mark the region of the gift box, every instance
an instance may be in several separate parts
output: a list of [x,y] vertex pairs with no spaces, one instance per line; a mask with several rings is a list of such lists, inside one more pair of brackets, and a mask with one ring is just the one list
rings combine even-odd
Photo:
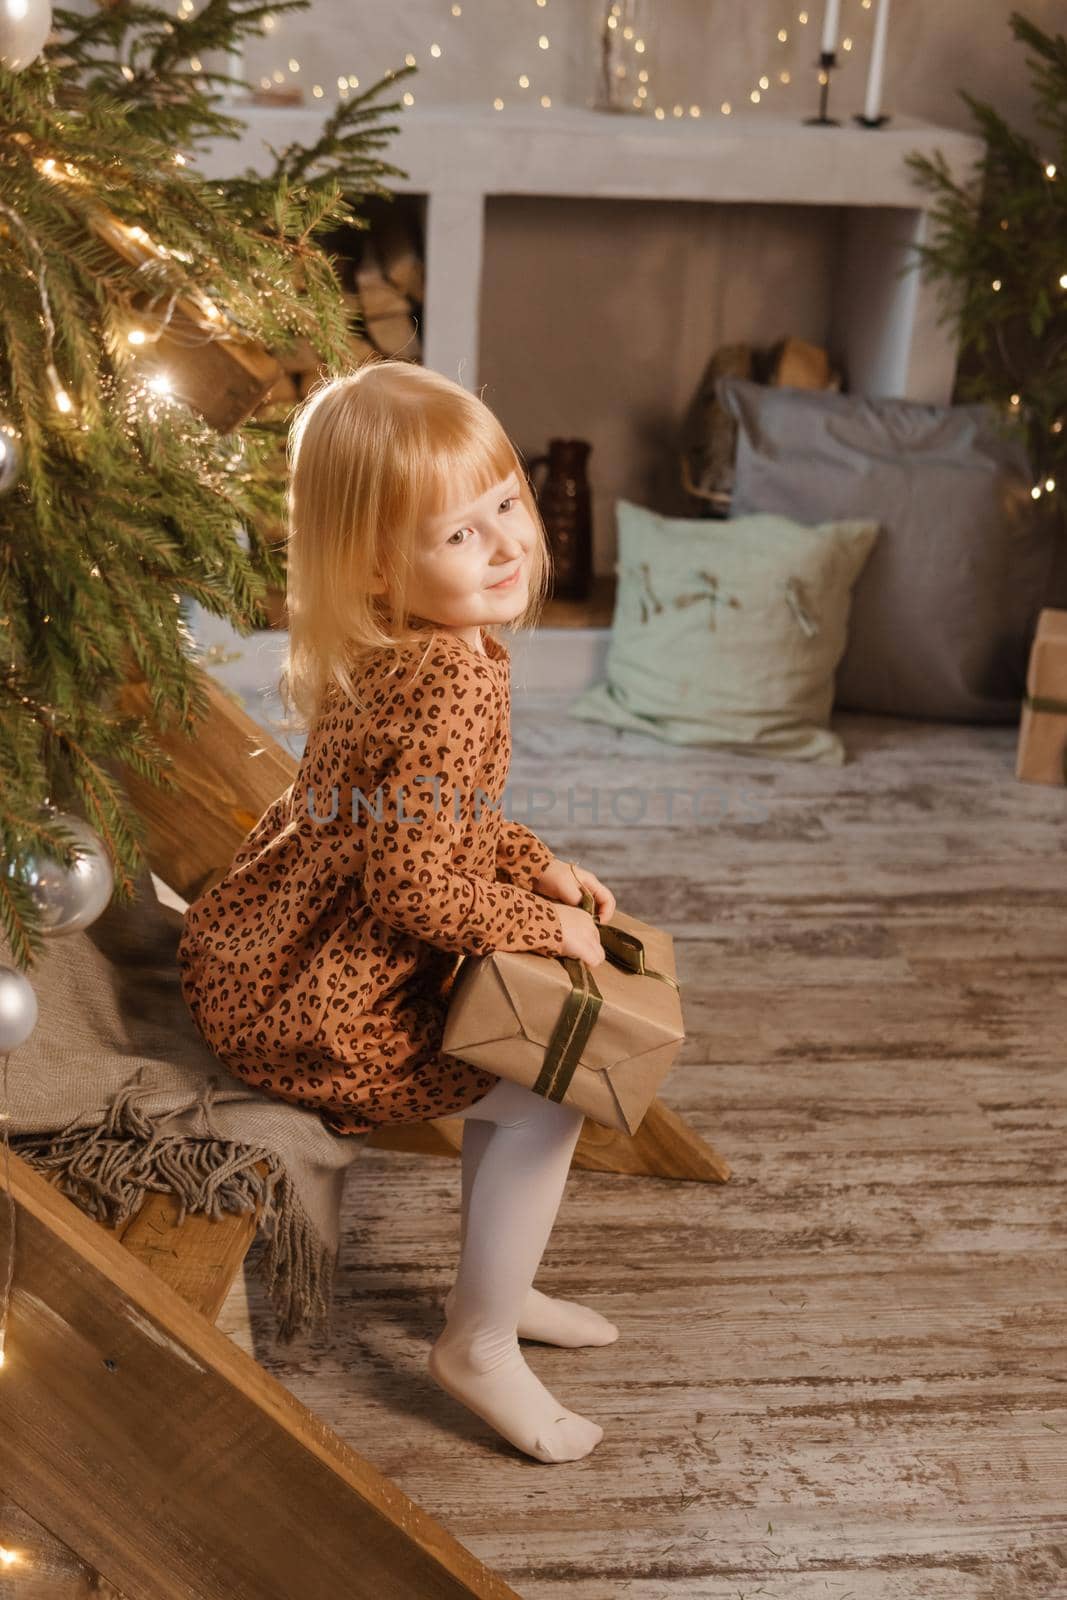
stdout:
[[1046,608],[1041,611],[1029,658],[1026,694],[1023,699],[1016,764],[1016,777],[1024,781],[1067,786],[1067,611]]
[[[670,1069],[685,1038],[672,939],[668,933],[617,910],[610,923],[596,923],[606,958],[595,970],[575,958],[500,951],[463,957],[453,979],[443,1038],[443,1050],[548,1098],[574,1106],[600,1125],[634,1134]],[[593,914],[593,896],[585,892],[582,907]]]

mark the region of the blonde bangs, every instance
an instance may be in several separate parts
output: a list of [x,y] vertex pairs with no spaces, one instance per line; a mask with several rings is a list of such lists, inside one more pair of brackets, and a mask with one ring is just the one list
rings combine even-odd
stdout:
[[[414,363],[373,358],[352,373],[326,380],[298,408],[290,429],[287,558],[288,656],[280,678],[284,730],[305,730],[313,723],[332,684],[359,705],[353,677],[362,659],[376,650],[397,654],[425,638],[425,629],[412,625],[407,604],[413,553],[425,522],[478,499],[495,484],[517,472],[522,501],[540,535],[533,548],[527,608],[503,630],[514,633],[536,625],[549,588],[550,562],[543,524],[518,451],[497,418],[479,397],[439,374]],[[383,576],[386,594],[373,593],[375,570]]]

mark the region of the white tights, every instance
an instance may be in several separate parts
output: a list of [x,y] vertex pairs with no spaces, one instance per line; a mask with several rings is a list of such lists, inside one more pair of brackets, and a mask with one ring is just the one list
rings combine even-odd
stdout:
[[460,1262],[449,1304],[446,1330],[430,1352],[429,1371],[438,1383],[520,1449],[542,1461],[576,1460],[594,1448],[604,1433],[600,1426],[560,1404],[529,1369],[518,1343],[520,1319],[558,1212],[571,1161],[584,1122],[582,1113],[502,1078],[482,1099],[458,1114],[466,1121],[462,1150],[462,1213]]

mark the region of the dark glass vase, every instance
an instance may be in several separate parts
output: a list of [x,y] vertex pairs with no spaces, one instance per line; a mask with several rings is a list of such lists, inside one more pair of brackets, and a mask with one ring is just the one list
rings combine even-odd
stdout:
[[[549,441],[549,454],[533,458],[529,464],[529,475],[534,487],[552,558],[552,579],[550,594],[552,598],[583,600],[589,598],[592,587],[592,517],[590,488],[587,475],[587,463],[592,447],[585,440],[554,438]],[[542,485],[538,488],[535,476],[541,466],[547,469]]]

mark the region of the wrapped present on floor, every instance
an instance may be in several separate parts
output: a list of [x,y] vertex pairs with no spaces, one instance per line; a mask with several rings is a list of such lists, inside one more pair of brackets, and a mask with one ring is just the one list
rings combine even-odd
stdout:
[[[594,969],[574,958],[502,951],[462,958],[453,980],[443,1040],[443,1050],[551,1099],[570,1104],[601,1125],[634,1134],[666,1077],[685,1038],[672,939],[668,933],[617,910],[610,923],[596,923],[607,958]],[[593,915],[594,897],[585,891],[581,906]]]
[[1015,775],[1019,780],[1056,785],[1067,785],[1067,610],[1046,608],[1041,611],[1029,659],[1026,695],[1023,700]]

